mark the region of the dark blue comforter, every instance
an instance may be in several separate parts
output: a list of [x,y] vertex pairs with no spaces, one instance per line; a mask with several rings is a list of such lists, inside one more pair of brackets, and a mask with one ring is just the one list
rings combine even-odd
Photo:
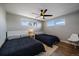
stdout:
[[35,36],[36,39],[44,43],[50,47],[52,47],[52,45],[58,43],[60,41],[58,37],[46,34],[39,34]]
[[38,41],[33,39],[29,39],[28,37],[24,37],[22,38],[14,39],[6,41],[2,47],[1,49],[0,47],[0,55],[5,56],[17,56],[15,55],[22,56],[30,56],[35,55],[41,52],[45,51],[43,45],[42,46],[41,42]]

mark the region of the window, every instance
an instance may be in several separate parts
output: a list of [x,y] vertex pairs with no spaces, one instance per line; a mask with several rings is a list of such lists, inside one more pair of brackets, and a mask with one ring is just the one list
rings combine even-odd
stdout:
[[29,23],[28,19],[22,18],[20,22],[21,22],[21,26],[25,27],[29,27]]
[[55,25],[65,25],[65,20],[63,19],[59,19],[55,20]]
[[55,26],[55,24],[54,20],[51,20],[47,22],[47,25],[50,26]]
[[65,19],[63,18],[59,19],[56,19],[50,20],[47,22],[47,26],[54,26],[65,25]]
[[41,29],[42,26],[40,21],[27,19],[23,18],[21,20],[21,25],[22,27],[26,27],[30,28],[31,27],[37,29]]
[[22,26],[28,26],[29,24],[29,22],[22,22],[24,21],[21,22]]
[[37,22],[36,28],[40,29],[42,26],[41,22]]

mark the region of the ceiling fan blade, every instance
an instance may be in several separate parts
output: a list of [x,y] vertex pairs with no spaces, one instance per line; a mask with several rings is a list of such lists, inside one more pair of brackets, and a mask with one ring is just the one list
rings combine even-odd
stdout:
[[43,15],[46,16],[54,16],[52,15]]
[[44,12],[45,14],[47,11],[47,9],[45,9]]

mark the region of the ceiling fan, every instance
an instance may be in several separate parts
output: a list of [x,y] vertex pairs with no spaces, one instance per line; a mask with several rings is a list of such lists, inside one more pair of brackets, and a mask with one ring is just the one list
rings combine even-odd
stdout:
[[45,9],[41,9],[40,12],[40,14],[34,13],[32,14],[40,15],[35,18],[37,18],[42,16],[44,20],[46,16],[47,17],[50,17],[54,15],[51,15],[45,13],[49,10]]

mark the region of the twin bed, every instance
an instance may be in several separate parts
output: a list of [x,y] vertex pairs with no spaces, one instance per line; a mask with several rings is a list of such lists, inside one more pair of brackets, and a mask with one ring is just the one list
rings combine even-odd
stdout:
[[42,52],[45,52],[45,49],[42,43],[42,42],[47,45],[51,47],[54,43],[59,42],[59,39],[55,36],[53,36],[45,34],[38,34],[40,35],[35,35],[36,38],[35,39],[27,37],[16,38],[11,40],[6,40],[2,47],[0,49],[0,55],[3,56],[31,56],[36,55]]
[[5,56],[31,56],[41,53],[39,52],[44,52],[45,51],[44,47],[40,41],[26,37],[22,37],[22,38],[13,39],[11,40],[7,40],[2,47],[1,49],[0,47],[0,55]]
[[59,43],[60,41],[58,37],[53,35],[43,34],[39,34],[35,36],[35,38],[48,46],[51,47],[55,44]]

